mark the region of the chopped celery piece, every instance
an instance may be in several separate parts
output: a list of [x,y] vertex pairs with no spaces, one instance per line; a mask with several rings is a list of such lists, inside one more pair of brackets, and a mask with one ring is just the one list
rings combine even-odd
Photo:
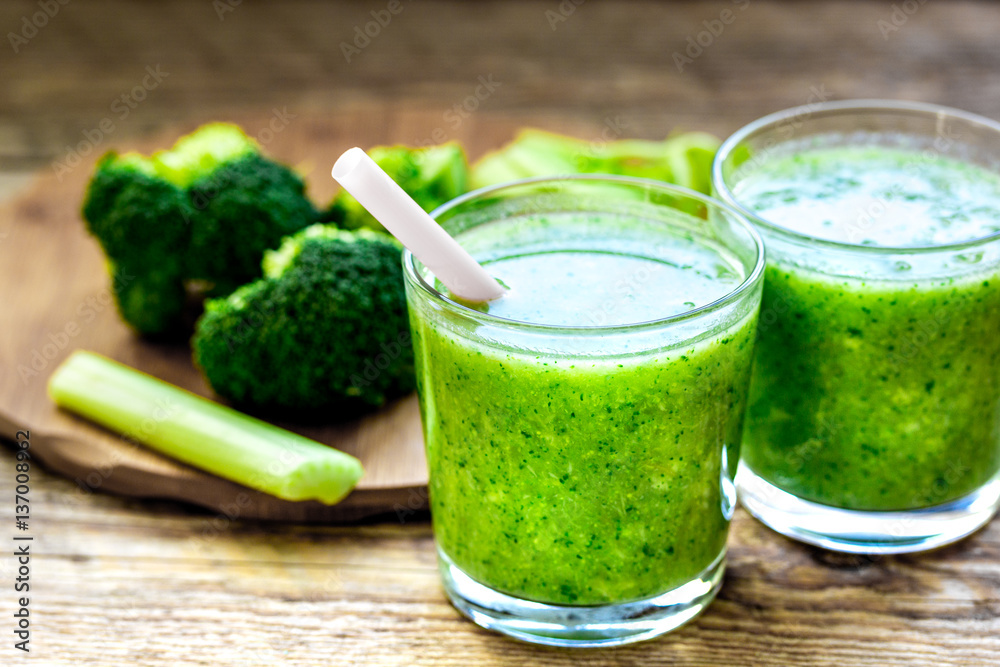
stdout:
[[338,503],[353,489],[363,474],[362,464],[356,458],[327,446],[193,394],[168,383],[93,353],[76,351],[56,370],[48,382],[49,394],[56,404],[175,459],[240,484],[289,501],[316,500],[328,505]]
[[530,128],[521,131],[515,139],[500,149],[484,156],[472,169],[471,184],[477,188],[522,178],[576,174],[608,174],[648,178],[681,185],[709,195],[711,162],[720,143],[714,136],[701,132],[680,133],[661,141],[626,139],[611,141],[589,141]]

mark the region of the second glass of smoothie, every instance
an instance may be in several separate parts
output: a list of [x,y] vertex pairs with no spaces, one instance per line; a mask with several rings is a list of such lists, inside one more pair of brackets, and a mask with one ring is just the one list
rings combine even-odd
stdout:
[[938,106],[890,101],[858,101],[816,105],[779,112],[743,128],[723,144],[714,164],[713,183],[720,198],[742,209],[760,229],[767,245],[768,263],[742,461],[737,481],[741,502],[755,516],[785,535],[836,550],[863,553],[892,553],[930,549],[962,538],[987,522],[1000,506],[1000,125],[988,119]]
[[412,255],[405,253],[404,264],[429,470],[432,517],[446,592],[458,609],[479,624],[531,642],[565,646],[606,646],[644,639],[666,632],[693,618],[713,599],[722,579],[727,532],[735,501],[734,482],[762,283],[763,249],[758,235],[740,214],[700,194],[651,181],[605,177],[530,180],[471,193],[435,211],[436,220],[510,290],[503,298],[485,305],[465,304],[451,297]]

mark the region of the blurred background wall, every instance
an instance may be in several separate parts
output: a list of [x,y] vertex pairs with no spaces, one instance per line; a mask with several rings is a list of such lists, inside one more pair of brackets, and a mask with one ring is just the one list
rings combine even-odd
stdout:
[[394,134],[413,143],[450,138],[466,113],[503,114],[545,125],[545,118],[574,119],[622,136],[661,137],[672,128],[703,129],[725,136],[743,123],[771,111],[816,100],[861,97],[909,98],[952,105],[1000,118],[1000,7],[991,3],[934,0],[785,2],[774,0],[724,0],[708,2],[652,2],[613,0],[468,1],[368,0],[344,2],[232,0],[172,0],[161,2],[125,2],[117,0],[18,0],[0,4],[0,168],[7,183],[25,171],[54,169],[92,143],[94,154],[166,126],[218,118],[243,108],[275,109],[277,113],[329,113],[358,104],[380,103],[426,109],[428,125]]

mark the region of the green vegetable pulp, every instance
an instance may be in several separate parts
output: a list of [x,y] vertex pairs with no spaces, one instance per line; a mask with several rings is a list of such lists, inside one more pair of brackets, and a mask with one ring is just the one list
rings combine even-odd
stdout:
[[[476,327],[456,328],[411,297],[411,316],[430,478],[430,499],[438,547],[463,571],[480,582],[511,595],[544,603],[590,605],[647,598],[691,581],[720,557],[725,545],[732,500],[723,490],[736,463],[754,338],[756,312],[725,329],[708,331],[701,340],[608,354],[583,352],[555,333],[534,338],[533,349],[485,342],[492,334]],[[510,289],[510,296],[489,305],[490,314],[516,320],[564,326],[592,326],[598,317],[606,323],[642,322],[681,313],[724,297],[744,280],[743,268],[722,250],[691,234],[617,235],[617,231],[643,227],[639,221],[596,215],[587,220],[568,215],[511,219],[472,230],[459,238]],[[516,243],[532,236],[534,243]]]
[[[807,500],[854,510],[905,510],[936,505],[967,495],[991,479],[1000,469],[1000,281],[996,265],[976,267],[983,255],[973,250],[935,272],[938,277],[907,279],[910,263],[897,261],[879,278],[838,277],[806,267],[813,257],[769,257],[743,449],[743,462],[770,483]],[[1000,176],[972,165],[897,148],[819,148],[769,161],[749,172],[736,191],[737,198],[770,222],[817,237],[862,245],[905,247],[959,242],[986,236],[1000,229]]]

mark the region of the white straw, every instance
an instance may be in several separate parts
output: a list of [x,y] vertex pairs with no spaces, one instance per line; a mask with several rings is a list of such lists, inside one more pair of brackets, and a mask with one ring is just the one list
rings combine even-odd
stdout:
[[487,271],[438,224],[360,148],[351,148],[338,159],[332,170],[332,176],[370,213],[407,248],[455,295],[469,301],[477,302],[488,301],[502,296],[504,289]]

